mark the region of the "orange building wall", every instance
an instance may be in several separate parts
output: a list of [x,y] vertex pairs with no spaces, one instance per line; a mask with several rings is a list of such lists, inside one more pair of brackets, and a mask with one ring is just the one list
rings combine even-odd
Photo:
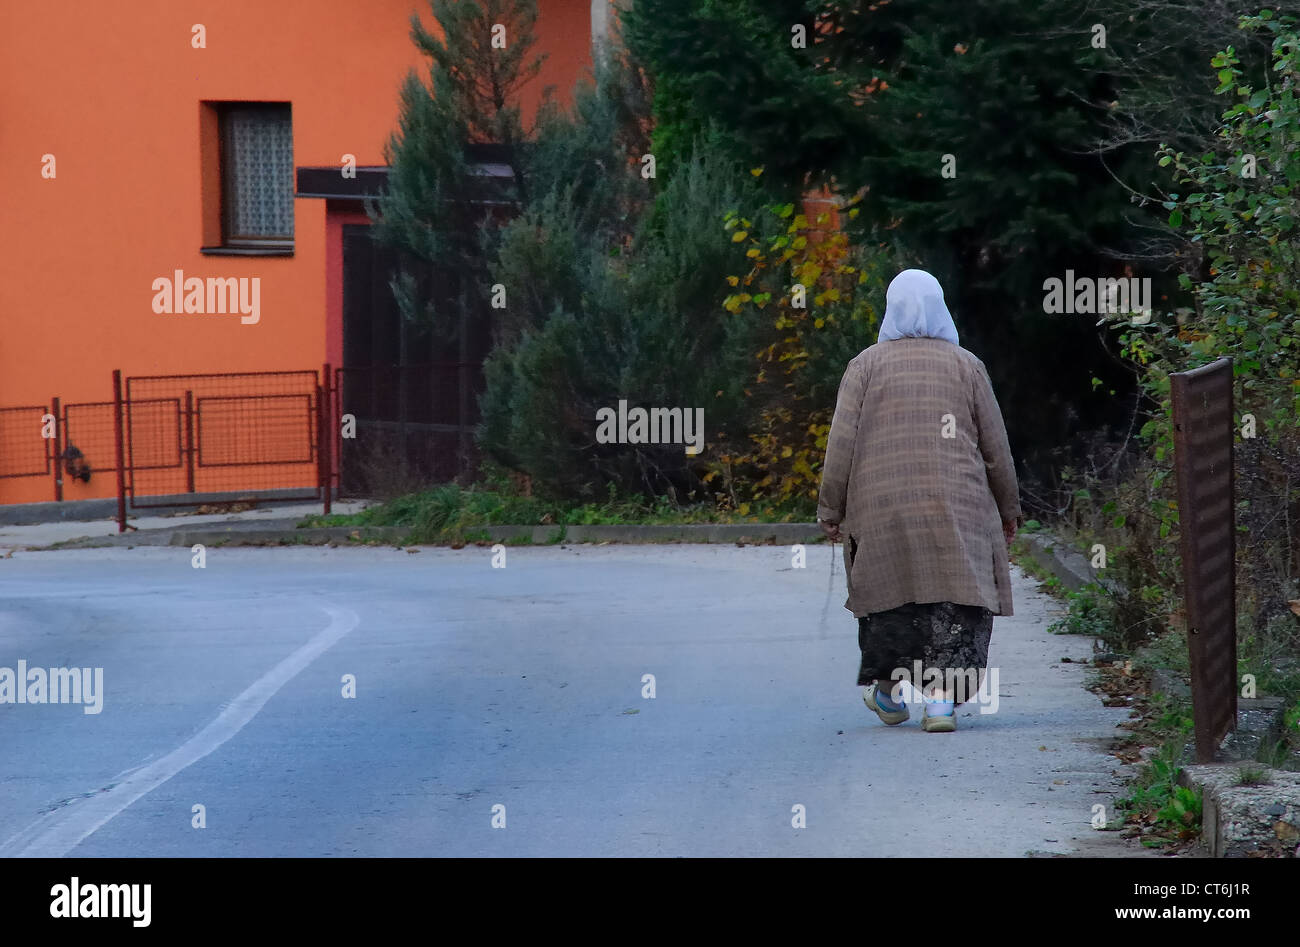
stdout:
[[[290,257],[204,256],[198,248],[213,243],[212,222],[204,223],[204,159],[200,150],[202,101],[284,101],[292,103],[295,166],[337,164],[350,152],[359,165],[383,165],[383,146],[396,122],[399,84],[409,68],[424,66],[409,39],[409,15],[418,10],[431,26],[427,3],[404,0],[141,0],[105,4],[55,0],[5,0],[0,12],[0,297],[0,406],[111,399],[111,370],[134,375],[317,368],[327,359],[325,201],[295,200],[295,254]],[[537,49],[550,57],[522,104],[528,122],[544,85],[552,83],[565,103],[579,74],[590,64],[590,6],[587,0],[541,0]],[[189,277],[261,277],[261,322],[242,325],[238,315],[154,314],[151,283],[180,269]],[[0,479],[0,504],[53,499],[50,478]],[[87,483],[65,480],[65,500],[113,494],[112,471]],[[206,49],[191,48],[191,26],[206,26]],[[57,178],[41,178],[45,154],[55,155]]]

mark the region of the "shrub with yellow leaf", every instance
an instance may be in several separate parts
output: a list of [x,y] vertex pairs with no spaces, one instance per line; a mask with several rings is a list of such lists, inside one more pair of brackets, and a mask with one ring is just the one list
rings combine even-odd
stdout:
[[815,506],[826,442],[840,379],[849,360],[875,341],[886,285],[893,268],[885,248],[852,246],[844,233],[829,229],[827,213],[811,221],[791,203],[766,206],[751,219],[734,210],[725,215],[724,226],[734,243],[747,243],[748,271],[725,278],[732,292],[723,299],[724,318],[745,321],[742,330],[754,353],[753,375],[744,392],[752,406],[741,425],[720,433],[721,451],[702,476],[723,506],[738,511],[754,503],[808,513]]

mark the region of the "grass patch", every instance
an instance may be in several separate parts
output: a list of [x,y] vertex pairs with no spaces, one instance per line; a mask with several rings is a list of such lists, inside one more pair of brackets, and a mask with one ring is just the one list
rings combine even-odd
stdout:
[[411,529],[410,543],[476,542],[470,531],[498,525],[539,526],[602,525],[673,525],[703,523],[755,523],[806,522],[809,518],[805,509],[772,507],[749,510],[745,516],[709,505],[677,506],[664,497],[650,501],[641,497],[623,498],[610,497],[604,501],[580,503],[517,495],[503,490],[447,484],[403,496],[356,513],[309,517],[299,523],[299,528],[342,526],[397,526]]
[[1300,703],[1297,703],[1287,710],[1284,716],[1284,726],[1285,732],[1297,738],[1300,738]]
[[1190,661],[1186,633],[1181,628],[1167,632],[1153,639],[1138,650],[1134,656],[1134,667],[1144,671],[1153,671],[1157,669],[1171,670],[1181,681],[1187,681],[1190,676]]
[[1300,625],[1289,611],[1273,618],[1261,627],[1250,622],[1249,616],[1238,616],[1238,674],[1253,674],[1259,695],[1281,696],[1288,704],[1300,703]]
[[1202,798],[1200,793],[1179,784],[1182,756],[1194,727],[1187,705],[1179,700],[1153,701],[1157,709],[1138,732],[1143,738],[1160,740],[1157,752],[1141,769],[1128,795],[1119,801],[1124,824],[1130,834],[1141,835],[1143,845],[1154,847],[1190,842],[1199,836]]
[[1262,768],[1247,766],[1243,766],[1239,771],[1234,783],[1239,786],[1248,786],[1265,785],[1271,782],[1268,772]]
[[1063,616],[1050,624],[1047,629],[1050,633],[1080,635],[1098,638],[1110,644],[1115,635],[1113,610],[1102,589],[1093,583],[1076,591],[1066,592],[1067,611]]

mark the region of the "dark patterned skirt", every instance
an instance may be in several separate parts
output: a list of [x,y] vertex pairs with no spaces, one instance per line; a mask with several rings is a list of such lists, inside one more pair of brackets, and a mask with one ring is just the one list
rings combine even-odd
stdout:
[[[911,681],[918,663],[923,670],[938,669],[946,674],[951,669],[978,669],[978,686],[982,687],[993,623],[993,613],[985,607],[941,602],[921,604],[912,603],[859,618],[859,645],[862,654],[857,684],[867,685],[877,680],[888,682],[895,678],[896,669],[905,668]],[[958,694],[972,700],[974,693]],[[918,690],[923,680],[915,680]]]

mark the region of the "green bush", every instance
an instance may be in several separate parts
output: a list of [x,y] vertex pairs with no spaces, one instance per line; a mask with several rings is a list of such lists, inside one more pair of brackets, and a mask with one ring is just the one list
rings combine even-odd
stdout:
[[1242,18],[1242,30],[1272,32],[1272,75],[1261,89],[1249,84],[1231,45],[1212,60],[1220,82],[1217,93],[1234,95],[1236,102],[1223,113],[1219,150],[1191,156],[1163,146],[1158,164],[1171,168],[1178,191],[1167,194],[1168,225],[1187,236],[1189,267],[1178,279],[1193,305],[1152,320],[1149,325],[1127,328],[1119,338],[1127,355],[1142,368],[1145,390],[1164,409],[1142,429],[1154,445],[1156,460],[1164,462],[1173,450],[1169,417],[1169,375],[1229,355],[1235,359],[1235,398],[1237,411],[1255,416],[1259,435],[1300,424],[1300,312],[1300,244],[1296,241],[1300,204],[1300,163],[1292,153],[1294,130],[1300,127],[1300,104],[1295,87],[1300,80],[1300,41],[1295,18],[1264,13]]
[[1103,589],[1095,585],[1089,585],[1066,594],[1067,609],[1066,614],[1048,626],[1049,633],[1082,635],[1101,639],[1110,644],[1117,644],[1114,623],[1113,609]]
[[[745,400],[732,425],[719,431],[719,452],[709,460],[709,472],[704,475],[720,504],[746,511],[752,503],[799,503],[810,518],[814,515],[823,459],[838,388],[848,362],[876,340],[884,304],[885,286],[896,270],[894,256],[884,247],[853,247],[843,233],[830,230],[828,213],[811,222],[791,201],[758,208],[728,211],[718,233],[746,250],[743,271],[726,277],[734,291],[721,302],[733,336],[750,358],[743,370]],[[859,209],[847,208],[841,216],[852,218]],[[801,300],[795,286],[803,287]]]
[[1231,45],[1213,58],[1220,95],[1232,96],[1233,104],[1223,112],[1215,150],[1193,155],[1162,146],[1158,163],[1171,172],[1176,190],[1165,197],[1169,228],[1185,237],[1184,271],[1179,278],[1188,305],[1154,315],[1148,325],[1125,325],[1118,335],[1125,355],[1133,361],[1153,411],[1137,433],[1148,452],[1120,478],[1106,482],[1084,474],[1065,506],[1067,526],[1085,545],[1101,541],[1109,550],[1113,577],[1129,591],[1117,600],[1117,624],[1139,642],[1169,627],[1183,628],[1178,506],[1174,492],[1170,375],[1228,355],[1234,360],[1237,593],[1240,671],[1257,675],[1262,693],[1296,694],[1294,619],[1286,605],[1298,592],[1294,522],[1300,521],[1300,244],[1300,165],[1291,142],[1300,123],[1300,39],[1295,18],[1266,12],[1240,20],[1245,35],[1271,35],[1271,68],[1261,81],[1248,78]]

